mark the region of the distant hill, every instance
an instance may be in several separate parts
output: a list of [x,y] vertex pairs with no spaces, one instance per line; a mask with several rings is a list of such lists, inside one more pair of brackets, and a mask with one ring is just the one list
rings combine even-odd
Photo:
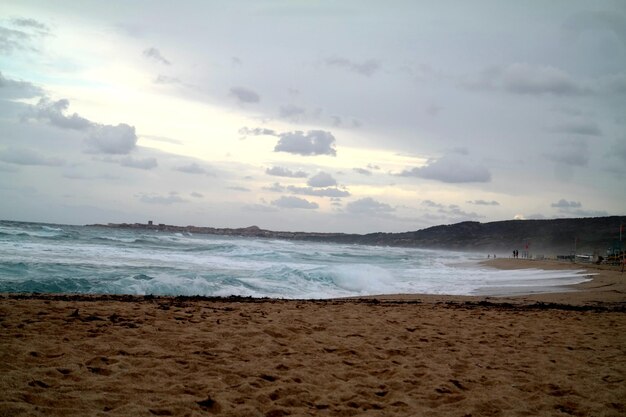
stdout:
[[189,226],[179,226],[143,224],[119,224],[97,225],[106,227],[150,229],[171,231],[249,237],[257,237],[339,243],[412,247],[469,251],[481,251],[499,253],[508,253],[515,249],[523,251],[527,242],[531,254],[569,254],[574,250],[575,240],[577,253],[594,253],[603,254],[619,240],[620,224],[624,225],[624,241],[626,245],[626,216],[613,216],[609,217],[538,220],[513,220],[484,223],[474,222],[462,222],[457,224],[436,226],[412,232],[394,233],[374,233],[362,235],[356,234],[332,233],[288,232],[264,230],[256,226],[236,229]]
[[603,254],[619,240],[620,224],[624,225],[624,240],[626,244],[626,216],[538,220],[515,220],[484,223],[474,222],[465,222],[449,225],[436,226],[413,232],[387,234],[379,233],[364,235],[359,243],[396,245],[446,249],[508,252],[516,249],[523,251],[527,242],[531,253],[560,254],[568,254],[576,248],[578,253],[596,253]]

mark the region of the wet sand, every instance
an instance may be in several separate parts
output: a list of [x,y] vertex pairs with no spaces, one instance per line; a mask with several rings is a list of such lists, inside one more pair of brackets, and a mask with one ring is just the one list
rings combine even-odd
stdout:
[[[295,301],[244,299],[209,299],[145,297],[0,295],[0,416],[284,416],[288,415],[473,416],[621,416],[626,415],[626,274],[587,266],[595,280],[579,285],[576,292],[508,297],[451,297],[412,295],[324,301]],[[532,267],[563,268],[571,265],[504,259],[488,262],[489,266],[504,268]]]

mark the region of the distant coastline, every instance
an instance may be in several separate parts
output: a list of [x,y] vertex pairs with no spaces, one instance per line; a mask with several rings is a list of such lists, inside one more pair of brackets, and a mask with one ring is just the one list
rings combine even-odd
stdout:
[[197,226],[182,226],[147,223],[122,223],[94,224],[88,226],[95,227],[164,231],[178,233],[207,234],[226,236],[262,238],[386,246],[394,246],[471,251],[484,251],[506,253],[514,249],[531,254],[546,253],[556,254],[587,253],[605,254],[607,250],[612,250],[624,244],[620,239],[620,228],[626,227],[626,216],[609,216],[605,217],[534,220],[512,220],[483,223],[470,221],[447,225],[435,226],[420,230],[396,233],[387,233],[383,232],[364,234],[274,231],[253,226],[242,228],[221,228]]

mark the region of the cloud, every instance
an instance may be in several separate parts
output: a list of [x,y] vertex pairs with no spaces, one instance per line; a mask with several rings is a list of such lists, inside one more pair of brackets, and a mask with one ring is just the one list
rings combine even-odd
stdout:
[[233,191],[250,192],[251,190],[247,188],[239,186],[230,186],[226,188]]
[[273,167],[271,168],[267,168],[265,172],[268,175],[283,177],[294,178],[305,178],[309,175],[305,172],[300,170],[296,171],[292,171],[286,168],[280,167]]
[[279,199],[272,201],[271,204],[278,207],[285,208],[310,209],[316,209],[320,206],[317,203],[308,201],[297,197],[288,196],[284,196]]
[[159,50],[153,47],[149,47],[151,48],[148,48],[143,51],[143,55],[148,58],[156,61],[165,65],[169,65],[171,64],[169,60],[165,59],[161,54]]
[[280,138],[274,149],[275,152],[284,152],[306,156],[321,155],[336,155],[336,151],[334,147],[335,141],[335,137],[329,132],[318,130],[311,130],[306,133],[299,131],[289,132],[280,134]]
[[416,177],[450,183],[490,182],[491,178],[491,174],[488,169],[482,166],[474,164],[468,161],[463,157],[457,154],[449,154],[437,159],[429,159],[426,165],[422,167],[417,167],[404,171],[395,175],[403,177]]
[[580,135],[595,136],[601,136],[602,132],[598,126],[594,123],[570,123],[551,128],[550,131],[556,133],[560,133]]
[[86,130],[95,126],[96,124],[80,116],[76,112],[68,116],[64,114],[69,107],[70,104],[68,99],[62,99],[55,101],[51,101],[46,97],[41,98],[34,109],[34,114],[31,116],[38,120],[48,121],[52,125],[63,129]]
[[304,115],[306,113],[306,109],[303,108],[292,104],[288,104],[288,105],[281,106],[279,110],[279,114],[281,118],[293,118]]
[[461,85],[466,88],[474,90],[501,90],[512,94],[531,95],[538,95],[549,94],[557,96],[575,96],[589,93],[590,89],[564,71],[551,66],[535,66],[524,63],[516,63],[503,67],[489,67],[477,75],[462,80]]
[[551,204],[551,207],[556,208],[562,209],[579,208],[583,206],[580,202],[572,201],[568,201],[564,199],[560,199],[558,202],[554,203]]
[[500,203],[494,200],[490,201],[482,200],[474,200],[472,201],[467,201],[468,204],[478,205],[489,206],[498,206],[501,204]]
[[242,211],[257,212],[263,213],[268,212],[275,212],[279,210],[274,207],[271,207],[266,205],[258,204],[248,204],[241,207]]
[[180,197],[177,193],[171,192],[170,194],[165,196],[156,194],[139,194],[139,200],[144,203],[150,204],[163,205],[169,205],[179,203],[184,203],[188,201]]
[[435,208],[443,208],[444,206],[442,204],[434,202],[435,201],[429,200],[425,200],[423,201],[422,201],[421,205],[428,207]]
[[570,16],[565,22],[562,27],[564,33],[574,39],[586,32],[607,31],[611,31],[621,42],[626,43],[626,17],[620,14],[607,11],[587,11],[576,13]]
[[42,32],[46,33],[50,31],[49,27],[43,23],[31,18],[14,18],[10,21],[15,25],[20,27],[31,28],[36,29]]
[[252,90],[244,87],[232,87],[230,90],[230,95],[234,96],[240,103],[257,103],[261,100],[259,94]]
[[203,167],[196,163],[189,163],[191,164],[175,167],[173,170],[185,173],[192,174],[209,174],[209,172]]
[[36,51],[36,49],[30,46],[32,40],[32,36],[24,31],[12,29],[0,26],[0,52],[9,55],[18,50],[25,50]]
[[329,187],[336,186],[337,184],[336,180],[328,173],[322,171],[312,177],[307,181],[307,185],[314,187]]
[[275,183],[268,187],[263,187],[264,190],[274,192],[283,192],[287,189],[285,187],[278,183]]
[[162,85],[169,84],[179,84],[182,82],[179,78],[167,76],[160,73],[154,81],[154,83],[159,84],[164,84]]
[[204,196],[203,194],[196,192],[192,192],[190,195],[195,198],[203,198]]
[[286,190],[294,194],[314,196],[323,197],[346,197],[350,196],[350,192],[336,188],[317,188],[307,187],[287,186]]
[[95,125],[90,135],[85,141],[88,147],[88,152],[110,154],[127,154],[136,147],[137,137],[135,133],[135,128],[126,124],[122,123],[116,126],[110,125]]
[[156,158],[152,157],[141,159],[136,159],[130,156],[120,159],[120,165],[126,167],[136,168],[138,169],[149,170],[157,167],[158,165]]
[[379,70],[381,66],[379,60],[371,59],[367,60],[360,63],[352,61],[346,58],[338,57],[332,57],[325,60],[325,64],[328,66],[343,68],[355,73],[369,77]]
[[7,99],[31,98],[43,95],[44,93],[42,89],[28,82],[10,79],[3,76],[2,72],[0,72],[0,98]]
[[60,166],[65,164],[64,160],[59,158],[44,156],[31,149],[17,148],[8,148],[0,152],[0,160],[9,163],[19,165],[42,166]]
[[353,172],[354,171],[362,175],[371,176],[372,174],[373,173],[369,170],[362,168],[353,168]]
[[387,215],[390,213],[395,211],[396,209],[387,204],[379,202],[369,197],[366,197],[347,204],[346,207],[347,212],[354,214],[379,215]]
[[259,136],[263,135],[274,136],[279,136],[279,134],[275,131],[271,129],[263,128],[250,128],[244,127],[238,130],[241,135],[248,136]]
[[545,154],[547,158],[555,162],[571,166],[585,166],[588,164],[589,156],[588,145],[585,139],[568,139],[560,142],[556,150],[553,152]]

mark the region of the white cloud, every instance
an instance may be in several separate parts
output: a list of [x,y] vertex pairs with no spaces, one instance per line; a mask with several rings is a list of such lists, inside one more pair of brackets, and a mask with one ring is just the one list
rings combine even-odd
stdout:
[[335,143],[335,138],[330,132],[318,130],[311,130],[306,133],[299,131],[290,132],[281,134],[279,140],[274,149],[275,152],[285,152],[307,156],[320,155],[329,155],[336,156]]
[[278,207],[285,208],[310,209],[316,209],[320,206],[314,202],[310,202],[307,200],[296,197],[288,196],[284,196],[276,200],[272,201],[271,204]]
[[109,125],[98,125],[94,126],[89,137],[85,141],[88,147],[88,152],[94,153],[115,154],[127,154],[136,147],[137,137],[135,132],[135,128],[124,123],[115,126]]

